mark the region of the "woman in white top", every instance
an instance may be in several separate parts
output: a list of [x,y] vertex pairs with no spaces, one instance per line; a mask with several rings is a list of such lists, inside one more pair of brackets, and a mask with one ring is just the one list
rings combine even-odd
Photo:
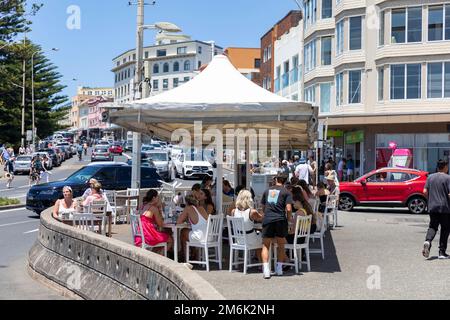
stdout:
[[204,208],[199,205],[199,201],[192,195],[185,196],[186,207],[180,215],[177,220],[177,224],[184,224],[188,219],[191,226],[191,231],[188,229],[182,229],[180,238],[182,246],[182,256],[185,252],[186,244],[187,241],[194,242],[201,242],[205,241],[206,237],[208,214]]
[[76,205],[77,207],[76,201],[73,200],[73,192],[71,187],[66,185],[63,189],[63,194],[64,198],[62,199],[57,200],[54,206],[53,213],[53,217],[60,219],[64,217],[62,216],[68,216],[69,219],[73,217],[73,213],[75,213],[77,208]]
[[[231,215],[235,217],[242,217],[244,220],[244,226],[246,233],[246,239],[247,245],[252,246],[262,245],[262,235],[256,232],[254,228],[254,222],[262,222],[263,216],[257,212],[254,208],[254,204],[252,199],[252,195],[250,191],[244,189],[240,191],[236,200],[236,208],[232,210]],[[261,263],[261,248],[256,250],[258,259]]]

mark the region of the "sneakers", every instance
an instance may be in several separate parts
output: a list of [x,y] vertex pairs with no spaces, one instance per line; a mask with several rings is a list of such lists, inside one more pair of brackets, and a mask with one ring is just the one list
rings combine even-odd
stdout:
[[422,253],[425,258],[429,258],[430,251],[431,245],[428,241],[425,241],[423,247]]
[[270,279],[271,277],[270,267],[269,263],[263,263],[263,273],[264,279]]
[[438,256],[438,259],[450,259],[450,256],[444,252],[440,252]]

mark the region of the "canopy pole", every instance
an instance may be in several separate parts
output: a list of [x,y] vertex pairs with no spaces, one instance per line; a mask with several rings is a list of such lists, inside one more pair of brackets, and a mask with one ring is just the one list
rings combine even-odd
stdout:
[[239,171],[238,154],[238,150],[237,139],[234,135],[233,139],[234,139],[233,145],[234,145],[233,158],[233,162],[234,180],[234,188],[236,188],[239,184]]
[[251,179],[250,164],[250,139],[248,135],[246,137],[246,189],[249,190],[250,190]]
[[[216,161],[217,165],[216,172],[216,212],[220,212],[222,214],[226,215],[226,213],[222,212],[223,188],[223,184],[222,180],[223,176],[223,149],[222,152],[217,152],[216,155]],[[220,126],[220,130],[222,130],[223,126]]]

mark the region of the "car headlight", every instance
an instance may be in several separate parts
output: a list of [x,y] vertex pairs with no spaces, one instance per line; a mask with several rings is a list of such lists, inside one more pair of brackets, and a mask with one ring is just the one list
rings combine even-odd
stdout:
[[187,168],[185,169],[192,169],[193,167],[189,165],[184,166]]

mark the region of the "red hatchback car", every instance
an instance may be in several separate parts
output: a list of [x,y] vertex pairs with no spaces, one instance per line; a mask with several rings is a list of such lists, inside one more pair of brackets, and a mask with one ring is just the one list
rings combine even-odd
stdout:
[[123,151],[123,147],[118,143],[116,143],[112,145],[109,149],[109,151],[110,153],[122,155]]
[[424,188],[428,174],[428,172],[413,169],[403,168],[381,168],[383,169],[374,170],[357,179],[353,182],[340,182],[339,210],[351,211],[354,206],[395,207],[407,207],[411,213],[418,214],[426,213],[427,207],[427,200],[422,192]]

